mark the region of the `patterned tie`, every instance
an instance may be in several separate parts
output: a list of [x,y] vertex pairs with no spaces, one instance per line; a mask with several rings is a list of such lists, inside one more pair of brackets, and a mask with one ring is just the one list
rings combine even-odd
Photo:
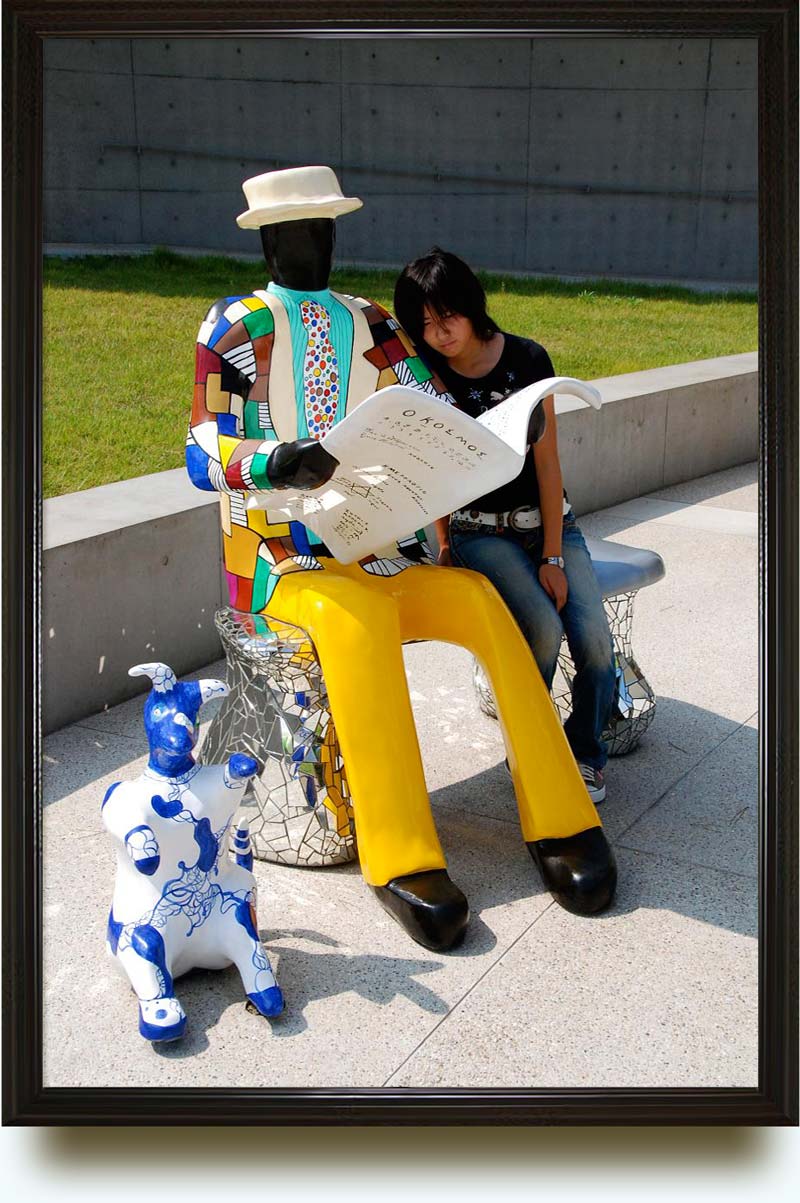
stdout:
[[338,365],[335,351],[329,336],[331,324],[330,314],[319,302],[306,299],[300,303],[301,318],[308,335],[303,372],[303,387],[306,423],[310,437],[320,439],[332,426],[336,415],[339,393]]

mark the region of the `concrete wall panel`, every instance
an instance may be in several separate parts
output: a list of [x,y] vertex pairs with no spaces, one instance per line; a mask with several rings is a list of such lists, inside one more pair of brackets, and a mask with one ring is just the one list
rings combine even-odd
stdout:
[[132,74],[132,47],[137,43],[127,38],[99,38],[95,39],[47,38],[43,40],[43,62],[45,71],[57,69],[83,73],[94,72]]
[[49,239],[58,243],[75,243],[98,242],[107,245],[138,243],[142,240],[140,217],[141,194],[136,190],[123,191],[47,188],[44,192],[44,220]]
[[752,39],[722,38],[712,39],[709,78],[709,88],[714,89],[742,89],[751,91],[757,88],[758,55],[756,41]]
[[[325,161],[337,163],[340,155],[338,86],[317,84],[310,95],[306,85],[242,81],[173,79],[165,77],[136,78],[136,95],[139,141],[144,149],[155,147],[175,150],[195,172],[195,156],[199,151],[213,158],[233,153],[246,159],[278,160],[288,166],[304,162],[309,147],[314,146]],[[239,157],[230,162],[232,180],[239,184]],[[142,165],[154,170],[155,159],[145,156]],[[143,177],[143,187],[151,186]]]
[[488,194],[513,195],[519,191],[506,182],[497,185],[491,182],[477,183],[467,191],[461,185],[460,180],[451,174],[441,173],[434,174],[429,170],[416,170],[412,167],[392,171],[388,170],[358,169],[347,167],[338,175],[345,195],[359,196],[368,205],[372,199],[383,197],[395,197],[399,209],[414,203],[418,197],[426,195],[441,199],[443,203],[451,197],[472,195],[478,204]]
[[341,51],[339,41],[323,39],[267,38],[239,38],[232,35],[212,38],[158,38],[133,40],[134,65],[137,75],[181,78],[273,81],[338,83]]
[[125,189],[138,187],[138,168],[135,156],[118,152],[110,144],[135,142],[132,75],[96,72],[49,71],[46,77],[44,113],[44,187],[78,189],[118,188]]
[[706,121],[706,133],[703,149],[702,192],[742,193],[753,195],[756,187],[758,164],[758,116],[749,92],[725,90],[709,92]]
[[259,232],[239,229],[235,217],[245,209],[244,199],[240,189],[230,189],[225,191],[191,192],[178,191],[167,194],[161,191],[141,193],[142,221],[142,241],[148,244],[208,248],[218,247],[231,252],[260,253]]
[[757,210],[755,202],[748,204],[705,200],[700,203],[698,217],[697,256],[697,270],[700,278],[745,282],[758,280]]
[[625,91],[543,90],[536,87],[531,93],[530,182],[564,186],[594,185],[620,189],[695,190],[699,187],[704,123],[704,94],[700,91]]
[[189,154],[167,149],[160,150],[153,145],[142,150],[140,166],[143,192],[161,195],[167,208],[174,193],[198,197],[212,193],[226,193],[236,197],[231,211],[218,213],[215,225],[232,220],[247,208],[240,182],[250,177],[275,168],[297,165],[272,151],[268,157],[261,153],[241,154],[234,157],[220,154],[210,148],[207,154],[200,151]]
[[491,89],[404,87],[370,87],[358,85],[343,89],[342,114],[343,125],[342,154],[345,163],[362,163],[380,171],[401,173],[406,178],[406,187],[430,187],[433,178],[441,174],[458,178],[465,193],[481,183],[510,190],[524,184],[527,152],[528,92],[523,89]]
[[720,444],[724,441],[731,463],[742,463],[751,459],[758,444],[758,378],[756,372],[747,376],[699,383],[691,388],[671,391],[667,398],[664,470],[665,479],[677,483],[716,471]]
[[[755,205],[723,205],[720,195],[756,188],[755,43],[751,40],[593,38],[276,39],[275,38],[53,40],[46,44],[47,241],[66,241],[74,229],[81,242],[154,241],[250,252],[254,242],[235,228],[242,179],[266,169],[325,161],[339,171],[345,190],[366,200],[366,212],[340,228],[342,257],[356,258],[364,247],[370,262],[395,264],[434,241],[461,246],[478,264],[499,269],[755,283]],[[128,193],[140,187],[144,227],[133,229]],[[110,211],[105,197],[119,188],[121,202]]]
[[407,198],[401,207],[393,196],[370,197],[363,209],[341,220],[337,225],[337,253],[340,261],[386,262],[401,265],[425,252],[432,244],[437,243],[467,259],[475,267],[491,267],[501,260],[511,270],[523,270],[525,205],[523,197],[507,196],[482,197],[478,205],[473,197],[418,194]]
[[544,37],[533,41],[532,85],[571,89],[630,89],[635,90],[666,89],[704,89],[706,80],[709,49],[708,38],[665,39],[659,38],[576,38]]
[[693,262],[696,231],[696,207],[693,202],[668,200],[659,197],[649,198],[647,206],[635,198],[545,194],[531,197],[528,204],[525,271],[568,274],[594,273],[613,276],[640,275],[639,267],[646,261],[650,273],[657,277],[680,279],[686,272],[686,264]]
[[219,572],[220,545],[215,506],[172,515],[46,550],[43,557],[43,713],[45,730],[51,730],[135,695],[142,687],[126,673],[133,664],[157,660],[166,661],[180,676],[220,656],[220,646],[212,618],[222,599]]
[[471,87],[528,87],[530,66],[530,42],[526,39],[456,38],[441,39],[411,39],[393,38],[389,40],[356,39],[342,41],[342,83],[454,86]]
[[602,508],[660,488],[663,484],[663,435],[667,402],[662,398],[626,398],[614,403],[614,422],[602,421],[608,413],[593,411],[586,413],[576,410],[559,415],[559,448],[563,477],[576,515],[595,508]]

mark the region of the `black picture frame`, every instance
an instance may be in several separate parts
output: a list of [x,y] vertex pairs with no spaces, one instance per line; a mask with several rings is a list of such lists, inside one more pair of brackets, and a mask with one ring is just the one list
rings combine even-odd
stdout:
[[[601,1124],[606,1125],[784,1125],[798,1122],[797,957],[798,644],[797,85],[797,0],[526,0],[409,2],[290,2],[254,4],[249,0],[142,0],[117,2],[6,0],[4,7],[3,259],[4,318],[3,421],[3,847],[4,1025],[3,1122],[8,1125],[212,1124],[467,1125]],[[45,37],[156,36],[164,34],[306,36],[530,36],[544,32],[563,35],[716,36],[757,38],[759,71],[760,631],[759,1085],[752,1089],[180,1089],[45,1089],[42,1070],[41,669],[39,642],[41,527],[42,48]]]

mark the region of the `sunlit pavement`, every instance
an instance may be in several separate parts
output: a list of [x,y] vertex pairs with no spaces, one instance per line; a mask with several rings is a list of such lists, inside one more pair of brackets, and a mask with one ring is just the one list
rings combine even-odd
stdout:
[[[136,999],[104,951],[104,933],[113,885],[113,853],[100,821],[100,803],[110,782],[137,777],[147,759],[140,698],[65,728],[45,739],[45,1003],[44,1084],[49,1087],[233,1086],[398,1087],[754,1087],[757,1083],[757,466],[745,465],[580,518],[585,534],[658,551],[667,566],[667,578],[638,594],[634,620],[633,649],[659,699],[656,718],[637,751],[609,762],[601,817],[616,852],[621,879],[615,904],[602,916],[581,919],[562,910],[544,891],[521,837],[498,724],[479,713],[471,681],[471,658],[464,650],[437,643],[406,648],[407,668],[428,784],[451,875],[469,897],[473,917],[463,947],[437,955],[415,945],[380,907],[355,867],[299,871],[256,861],[261,933],[287,1000],[285,1016],[271,1022],[248,1011],[236,970],[194,973],[176,983],[189,1022],[183,1041],[155,1047],[138,1036]],[[221,662],[196,675],[225,675]]]

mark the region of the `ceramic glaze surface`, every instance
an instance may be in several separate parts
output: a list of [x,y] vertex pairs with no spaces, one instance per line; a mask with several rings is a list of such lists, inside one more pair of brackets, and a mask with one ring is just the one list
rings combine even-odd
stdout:
[[174,991],[174,979],[192,968],[221,969],[236,964],[247,996],[262,1015],[276,1016],[285,1006],[258,935],[251,845],[246,823],[238,825],[230,848],[231,821],[258,766],[253,758],[238,753],[220,765],[198,766],[191,755],[197,736],[197,717],[204,700],[227,693],[227,685],[215,680],[180,683],[165,664],[149,664],[131,668],[131,675],[150,675],[154,686],[145,704],[145,726],[151,753],[148,765],[137,780],[112,784],[102,802],[102,818],[117,851],[116,880],[107,931],[107,949],[127,976],[139,1000],[141,1035],[152,1041],[176,1039],[184,1034],[186,1017]]

